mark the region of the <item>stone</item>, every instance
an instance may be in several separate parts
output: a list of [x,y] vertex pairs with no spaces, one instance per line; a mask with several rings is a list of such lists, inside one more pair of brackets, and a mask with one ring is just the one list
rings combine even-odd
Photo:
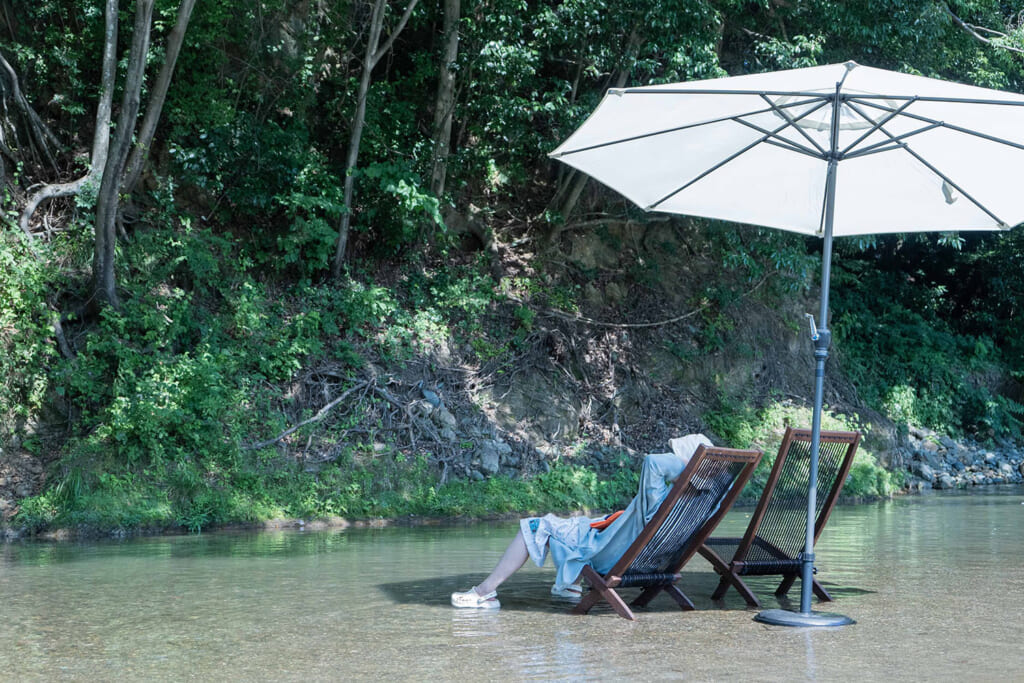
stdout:
[[957,444],[950,437],[943,435],[945,436],[940,437],[939,442],[940,445],[948,450],[952,451],[957,449]]
[[478,451],[478,456],[480,460],[480,466],[482,471],[489,474],[496,474],[500,469],[500,455],[495,441],[485,441],[480,447]]
[[440,432],[440,437],[449,443],[453,443],[457,441],[458,437],[455,431],[449,427],[444,427]]
[[469,474],[471,479],[478,481],[482,481],[486,478],[484,474],[479,471],[480,470],[472,469]]
[[428,402],[424,400],[417,400],[410,403],[409,408],[410,413],[415,417],[421,417],[423,418],[430,417],[434,411],[434,407]]
[[1011,476],[1013,473],[1013,469],[1011,465],[1007,462],[1002,462],[999,466],[999,471],[1002,476]]
[[948,474],[941,474],[936,481],[934,487],[937,489],[951,489],[956,488],[956,482],[953,477]]
[[905,485],[908,491],[914,491],[918,492],[932,488],[932,483],[924,481],[915,477],[912,477],[907,480]]
[[430,416],[441,426],[454,430],[457,425],[457,420],[452,413],[442,406],[434,410],[433,414]]
[[931,466],[920,460],[915,460],[911,465],[911,472],[923,480],[929,482],[933,482],[935,479],[935,473]]

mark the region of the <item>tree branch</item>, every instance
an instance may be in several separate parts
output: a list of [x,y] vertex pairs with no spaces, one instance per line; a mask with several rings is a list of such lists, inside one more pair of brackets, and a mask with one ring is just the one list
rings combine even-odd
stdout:
[[277,443],[306,425],[322,420],[331,410],[353,393],[370,385],[370,381],[362,381],[353,386],[331,401],[319,410],[314,416],[295,425],[287,429],[275,438],[243,447],[244,450],[258,450]]
[[394,30],[393,30],[384,43],[373,54],[371,59],[370,68],[372,70],[383,56],[390,50],[395,40],[404,28],[419,0],[411,0]]
[[955,14],[953,12],[946,3],[942,3],[946,12],[956,24],[973,37],[980,42],[986,45],[1003,49],[1020,54],[1024,54],[1024,49],[1011,46],[996,42],[986,37],[979,32],[980,31],[999,37],[1008,37],[1005,33],[1001,33],[992,29],[974,25],[967,23]]

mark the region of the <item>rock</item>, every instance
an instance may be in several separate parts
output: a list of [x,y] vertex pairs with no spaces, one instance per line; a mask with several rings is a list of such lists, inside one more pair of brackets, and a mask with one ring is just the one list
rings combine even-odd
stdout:
[[911,477],[906,481],[905,485],[908,491],[914,491],[918,492],[932,488],[932,483],[924,481],[915,477]]
[[458,437],[455,431],[449,427],[444,427],[440,432],[440,437],[449,443],[453,443],[457,441]]
[[482,471],[489,474],[497,474],[500,468],[500,456],[496,442],[488,440],[484,442],[478,450],[478,455]]
[[480,470],[472,469],[469,474],[471,479],[478,481],[482,481],[486,478],[484,474],[479,471]]
[[1012,476],[1013,472],[1013,467],[1007,462],[1002,462],[999,466],[999,471],[1001,475],[1005,477]]
[[991,465],[997,462],[998,459],[995,453],[989,451],[984,454],[983,458],[983,462],[986,464]]
[[436,408],[431,416],[440,426],[454,430],[457,425],[457,420],[452,413],[442,406],[443,407]]
[[956,488],[956,482],[953,477],[948,474],[941,474],[938,478],[934,485],[936,489],[951,489]]
[[417,400],[410,403],[409,408],[410,413],[415,417],[427,418],[431,416],[434,411],[434,407],[428,402],[424,400]]
[[915,475],[928,482],[933,482],[935,479],[935,473],[931,466],[920,460],[915,460],[911,465],[910,471]]
[[25,498],[31,495],[32,491],[31,487],[27,484],[22,483],[18,485],[15,490],[16,495],[20,498]]
[[939,445],[934,441],[930,439],[925,439],[921,444],[920,448],[923,451],[934,454],[939,450]]
[[950,437],[943,435],[939,440],[939,444],[946,449],[950,451],[955,451],[957,448],[957,444]]
[[1021,463],[1021,465],[1019,465],[1018,470],[1021,475],[1024,475],[1024,463]]

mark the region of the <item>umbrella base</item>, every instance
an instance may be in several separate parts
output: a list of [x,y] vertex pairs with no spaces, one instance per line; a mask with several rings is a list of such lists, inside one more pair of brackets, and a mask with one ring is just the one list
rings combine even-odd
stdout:
[[809,612],[805,613],[778,609],[770,609],[761,612],[754,617],[755,621],[774,625],[800,627],[834,627],[855,624],[854,620],[843,615],[832,613]]

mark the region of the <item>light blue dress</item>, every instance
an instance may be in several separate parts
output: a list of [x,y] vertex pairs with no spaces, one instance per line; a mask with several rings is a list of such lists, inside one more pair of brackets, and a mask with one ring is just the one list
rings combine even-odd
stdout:
[[538,567],[542,566],[549,553],[557,570],[555,588],[563,589],[575,583],[584,565],[590,564],[598,572],[603,574],[610,570],[635,539],[660,506],[674,482],[700,444],[712,445],[702,434],[672,440],[673,453],[651,454],[645,456],[640,478],[639,491],[624,512],[603,531],[589,527],[595,519],[583,516],[563,518],[550,514],[540,517],[520,519],[520,527],[531,558]]

